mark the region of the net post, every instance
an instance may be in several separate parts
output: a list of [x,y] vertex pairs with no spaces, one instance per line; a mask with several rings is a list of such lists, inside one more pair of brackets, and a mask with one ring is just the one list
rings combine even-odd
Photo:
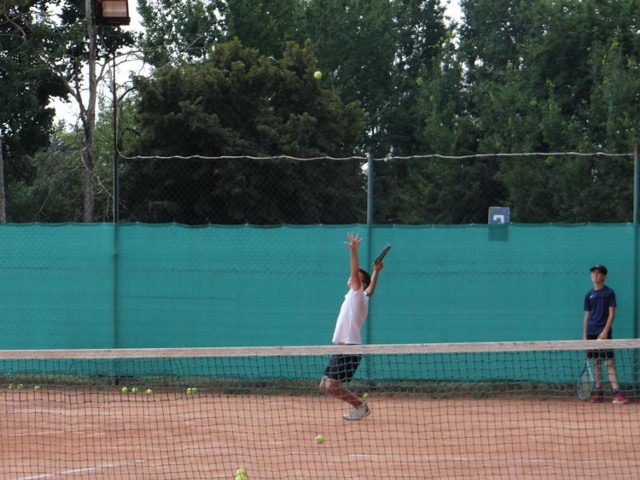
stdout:
[[[371,146],[367,154],[367,256],[367,270],[369,272],[371,263],[374,253],[372,249],[373,237],[374,211],[374,159]],[[373,313],[370,307],[364,331],[365,334],[364,343],[372,343],[372,329]],[[365,356],[362,363],[363,377],[368,384],[372,376],[372,373]]]
[[374,160],[372,150],[370,147],[367,154],[367,225],[370,226],[374,223],[374,183],[373,179],[374,173]]
[[2,143],[2,138],[3,132],[0,128],[0,224],[6,223],[6,196],[4,174],[4,159],[2,151],[3,146]]
[[[367,155],[367,242],[366,246],[367,250],[367,271],[370,271],[371,260],[374,254],[372,248],[373,237],[374,211],[374,159],[372,150],[370,146]],[[367,343],[371,343],[371,320],[372,318],[371,311],[369,311],[369,318],[367,319],[365,331]]]
[[633,285],[634,289],[633,316],[634,320],[633,325],[633,337],[638,339],[640,332],[638,313],[639,304],[638,295],[638,275],[640,268],[640,262],[638,257],[639,243],[639,235],[638,231],[640,220],[640,144],[636,144],[634,151],[634,187],[633,198],[634,202],[633,209],[634,241],[634,266]]
[[[638,231],[640,224],[640,144],[636,144],[634,151],[634,185],[633,198],[634,202],[633,211],[633,222],[634,230],[633,234],[634,242],[634,253],[633,257],[634,261],[633,284],[633,338],[639,338],[640,334],[640,319],[638,315],[639,305],[639,289],[638,276],[640,272],[640,261],[639,257],[640,241],[640,235]],[[640,356],[635,351],[634,368],[634,388],[638,388],[640,381],[640,372],[637,371],[640,367]]]

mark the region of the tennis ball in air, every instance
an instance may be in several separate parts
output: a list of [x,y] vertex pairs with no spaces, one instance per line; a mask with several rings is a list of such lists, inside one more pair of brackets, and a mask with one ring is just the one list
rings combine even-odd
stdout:
[[137,387],[133,387],[131,390],[131,392],[135,394],[136,393],[138,393],[138,389]]
[[318,435],[316,438],[316,442],[319,444],[323,444],[324,443],[324,439],[323,435]]
[[316,80],[320,80],[322,77],[322,72],[318,70],[319,71],[315,71],[313,75]]
[[146,389],[145,393],[148,395],[152,395],[153,393],[152,389],[148,388],[149,389]]
[[369,398],[369,394],[366,392],[364,393],[363,393],[362,397],[365,399]]
[[128,387],[125,386],[121,388],[121,392],[123,393],[127,393],[128,391]]

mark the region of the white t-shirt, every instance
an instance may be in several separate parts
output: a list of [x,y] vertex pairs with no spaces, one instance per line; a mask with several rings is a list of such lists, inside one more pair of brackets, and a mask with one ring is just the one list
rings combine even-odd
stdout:
[[332,343],[337,344],[350,344],[359,345],[362,343],[361,336],[361,329],[367,315],[369,298],[365,293],[363,289],[358,290],[350,289],[347,293],[341,307],[337,320]]

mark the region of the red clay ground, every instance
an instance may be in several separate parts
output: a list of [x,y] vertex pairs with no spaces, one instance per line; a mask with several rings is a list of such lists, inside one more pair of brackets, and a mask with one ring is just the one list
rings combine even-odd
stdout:
[[[312,396],[230,396],[205,392],[189,395],[184,393],[122,394],[118,390],[97,393],[78,390],[60,391],[46,388],[38,392],[7,390],[0,392],[0,480],[49,479],[180,479],[234,479],[237,468],[246,467],[249,480],[318,479],[563,479],[640,478],[640,405],[588,404],[577,399],[541,400],[514,398],[434,400],[424,397],[371,397],[372,416],[360,422],[345,422],[340,416],[349,409],[335,399]],[[321,446],[314,439],[320,433],[326,440]]]

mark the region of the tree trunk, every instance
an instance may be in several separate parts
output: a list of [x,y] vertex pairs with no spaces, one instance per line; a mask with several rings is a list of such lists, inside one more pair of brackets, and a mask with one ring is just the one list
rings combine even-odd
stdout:
[[97,90],[96,67],[96,48],[97,28],[93,23],[92,0],[86,0],[86,7],[88,27],[89,45],[89,73],[88,78],[89,94],[88,105],[86,111],[86,118],[84,124],[85,145],[83,151],[82,159],[84,167],[83,193],[84,195],[84,209],[83,222],[89,223],[94,221],[94,203],[93,180],[95,164],[95,143]]

